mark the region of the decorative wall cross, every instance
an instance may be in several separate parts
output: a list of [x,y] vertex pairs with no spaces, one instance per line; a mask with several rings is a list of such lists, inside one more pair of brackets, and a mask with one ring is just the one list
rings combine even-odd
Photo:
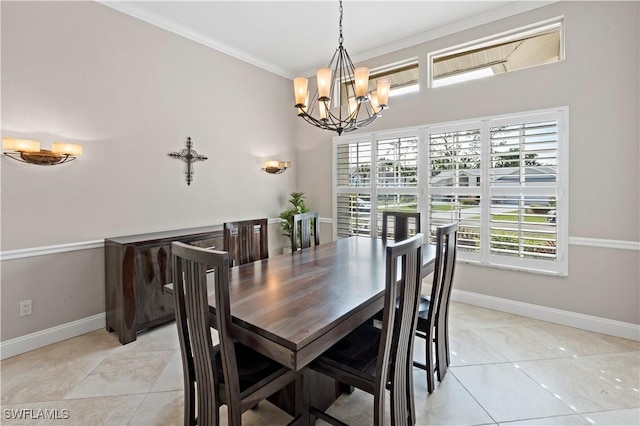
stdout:
[[193,179],[194,170],[193,169],[193,163],[199,161],[204,161],[208,159],[208,157],[199,154],[193,149],[193,145],[190,137],[187,137],[186,148],[181,150],[180,152],[173,152],[168,154],[170,157],[183,160],[186,164],[186,168],[185,172],[186,176],[187,184],[189,186]]

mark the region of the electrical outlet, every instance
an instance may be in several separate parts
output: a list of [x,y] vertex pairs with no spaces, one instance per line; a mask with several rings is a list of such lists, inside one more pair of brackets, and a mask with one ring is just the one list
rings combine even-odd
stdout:
[[20,304],[20,316],[24,316],[31,315],[32,313],[32,302],[31,300],[27,300],[25,301],[21,301]]

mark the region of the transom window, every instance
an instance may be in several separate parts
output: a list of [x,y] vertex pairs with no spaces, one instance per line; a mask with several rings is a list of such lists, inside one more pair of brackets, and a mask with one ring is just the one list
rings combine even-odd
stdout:
[[564,55],[563,50],[562,33],[563,21],[561,18],[536,24],[530,26],[428,54],[429,72],[429,87],[437,87],[490,76],[555,62],[562,60]]
[[[368,85],[368,92],[375,90],[377,85],[377,80],[382,78],[389,79],[390,83],[390,87],[389,96],[391,97],[419,91],[419,67],[418,58],[410,58],[410,59],[376,68],[370,70]],[[342,102],[336,100],[333,106],[345,105],[347,101],[346,92],[347,94],[346,85],[343,83],[341,93]],[[349,84],[353,84],[352,80]]]
[[335,180],[335,202],[334,217],[336,236],[363,235],[378,237],[381,231],[382,212],[386,210],[417,211],[422,213],[422,229],[433,236],[437,226],[453,222],[459,223],[458,259],[483,264],[563,275],[567,274],[567,181],[566,168],[567,138],[565,125],[567,110],[562,108],[522,114],[485,118],[471,121],[425,126],[394,132],[334,138]]
[[419,90],[419,66],[417,57],[408,60],[372,69],[370,72],[369,91],[375,89],[377,80],[381,78],[386,78],[390,80],[390,90],[389,94],[391,97],[407,93],[416,92]]

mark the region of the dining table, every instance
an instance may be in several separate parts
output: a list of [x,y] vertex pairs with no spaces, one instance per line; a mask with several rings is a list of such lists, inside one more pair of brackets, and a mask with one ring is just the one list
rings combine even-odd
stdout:
[[[359,236],[350,236],[294,252],[271,257],[231,268],[229,278],[229,289],[234,339],[291,369],[300,371],[326,350],[377,313],[383,308],[386,266],[386,240]],[[434,245],[425,243],[423,247],[423,261],[422,276],[426,276],[434,270],[436,250]],[[208,281],[208,289],[211,324],[215,325],[215,304],[213,279]],[[338,395],[324,394],[324,401],[313,400],[315,406],[328,406]],[[172,294],[170,286],[167,293]]]

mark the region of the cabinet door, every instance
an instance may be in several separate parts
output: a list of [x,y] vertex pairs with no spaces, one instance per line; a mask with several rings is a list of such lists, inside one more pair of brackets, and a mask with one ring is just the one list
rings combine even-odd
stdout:
[[162,246],[141,248],[136,251],[135,261],[136,265],[136,272],[135,291],[137,326],[138,330],[152,326],[168,320],[172,318],[174,314],[174,309],[165,302],[163,292],[163,286],[171,281],[170,251],[169,246]]

